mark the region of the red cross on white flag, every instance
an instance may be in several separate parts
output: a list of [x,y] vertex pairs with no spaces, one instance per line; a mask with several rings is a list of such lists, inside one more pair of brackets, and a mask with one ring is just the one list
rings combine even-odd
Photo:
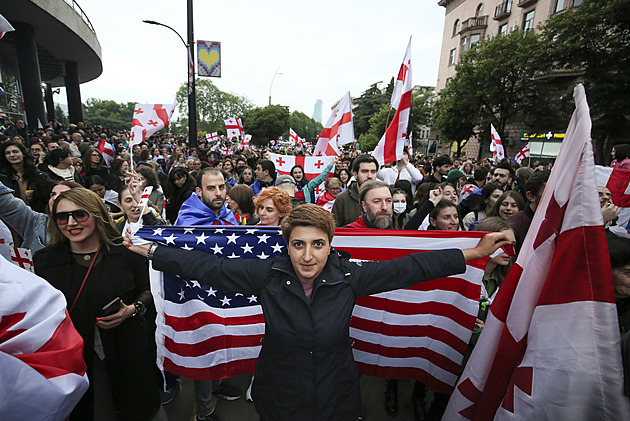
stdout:
[[500,137],[495,127],[491,123],[491,134],[492,142],[489,149],[493,152],[493,160],[495,164],[498,164],[505,156],[504,148]]
[[[275,164],[277,175],[291,175],[290,172],[295,165],[300,165],[304,171],[304,175],[307,180],[312,180],[321,174],[327,165],[333,161],[333,156],[305,156],[283,155],[270,153],[270,160]],[[319,186],[319,190],[314,188],[316,195],[324,191],[323,181]],[[332,171],[326,178],[334,176]]]
[[101,153],[107,166],[110,166],[114,158],[114,149],[113,145],[103,139],[102,139],[97,142],[95,146]]
[[206,140],[210,142],[215,142],[217,139],[218,141],[218,134],[217,132],[213,132],[213,133],[206,134]]
[[240,118],[236,118],[232,117],[224,121],[228,138],[231,139],[234,137],[237,137],[242,139],[244,132],[243,126]]
[[526,158],[530,156],[529,142],[515,157],[515,161],[519,163],[519,164]]
[[317,156],[340,156],[339,145],[349,144],[355,141],[352,119],[352,101],[350,92],[347,92],[333,110],[321,133],[313,154]]
[[131,150],[133,146],[142,142],[159,130],[167,126],[177,104],[177,101],[171,104],[136,104],[133,117],[130,137],[129,148]]
[[373,152],[373,155],[381,166],[401,159],[403,152],[405,139],[407,135],[407,130],[410,112],[412,89],[412,78],[410,54],[411,54],[411,38],[410,38],[403,61],[401,65],[392,96],[391,103],[391,107],[396,109],[394,116],[388,127]]

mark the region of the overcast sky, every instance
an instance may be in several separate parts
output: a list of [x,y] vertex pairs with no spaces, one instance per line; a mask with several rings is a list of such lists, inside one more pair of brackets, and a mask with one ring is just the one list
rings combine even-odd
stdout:
[[[350,89],[352,96],[358,96],[373,83],[379,81],[386,83],[398,72],[408,41],[412,35],[412,55],[413,85],[436,85],[445,9],[437,5],[438,0],[399,0],[395,1],[339,0],[302,1],[298,0],[238,0],[224,1],[198,0],[194,3],[194,40],[221,41],[222,78],[210,78],[221,90],[247,96],[256,106],[267,106],[271,80],[280,65],[280,74],[276,76],[271,93],[272,103],[285,105],[311,116],[316,99],[323,99],[323,122],[328,119],[331,105]],[[187,65],[186,50],[179,38],[168,29],[143,23],[143,19],[154,20],[171,26],[186,40],[186,0],[78,0],[93,25],[102,48],[103,74],[95,80],[81,85],[82,101],[92,97],[114,100],[118,102],[163,103],[171,102],[178,87],[186,81]],[[65,103],[65,94],[55,98]]]

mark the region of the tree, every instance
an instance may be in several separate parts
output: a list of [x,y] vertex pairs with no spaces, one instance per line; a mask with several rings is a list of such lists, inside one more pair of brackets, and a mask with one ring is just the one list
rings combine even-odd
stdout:
[[475,47],[462,54],[460,62],[456,67],[456,74],[440,93],[435,105],[435,113],[433,121],[442,140],[461,142],[469,137],[475,129],[479,130],[485,139],[489,138],[489,127],[492,123],[503,138],[507,122],[519,120],[538,128],[550,121],[557,123],[558,101],[564,88],[555,88],[539,78],[545,74],[545,67],[549,59],[547,52],[543,47],[539,37],[534,31],[516,31],[506,35],[502,35],[483,41]]
[[[225,133],[224,120],[233,117],[238,117],[243,116],[246,111],[253,108],[253,104],[247,97],[225,92],[218,89],[210,79],[197,79],[196,86],[196,103],[198,118],[197,127],[204,132],[216,132]],[[178,102],[178,110],[181,116],[177,121],[185,128],[188,124],[188,84],[182,84],[175,95]]]
[[576,8],[572,8],[549,19],[542,28],[542,37],[550,53],[551,71],[576,72],[582,75],[593,120],[593,128],[592,132],[595,143],[596,155],[601,164],[604,160],[604,141],[610,149],[615,143],[627,142],[628,137],[630,109],[630,76],[628,72],[630,58],[630,0],[587,0]]
[[131,102],[124,103],[120,103],[110,100],[104,100],[93,98],[89,98],[83,106],[84,122],[88,125],[99,125],[116,130],[129,130],[131,127],[132,119],[135,103]]
[[263,145],[268,144],[269,140],[276,139],[288,131],[290,115],[288,110],[284,107],[279,105],[270,105],[263,108],[259,107],[251,109],[245,112],[243,116],[243,125],[246,133],[251,134],[252,138],[251,142],[258,145]]
[[358,139],[362,134],[366,134],[370,129],[370,120],[374,114],[379,112],[382,105],[388,102],[391,92],[389,97],[385,94],[383,94],[378,86],[380,82],[376,82],[369,87],[360,97],[356,99],[356,106],[353,110],[353,118],[355,135]]
[[55,104],[55,119],[62,124],[68,124],[68,120],[63,110],[59,104]]
[[299,136],[304,138],[309,141],[316,142],[318,135],[322,132],[323,125],[319,123],[310,117],[303,113],[298,111],[294,111],[291,113],[289,125]]

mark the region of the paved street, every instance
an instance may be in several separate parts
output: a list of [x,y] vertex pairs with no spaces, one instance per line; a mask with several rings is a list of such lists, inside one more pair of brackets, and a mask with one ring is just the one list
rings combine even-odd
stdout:
[[[410,399],[413,387],[413,380],[401,380],[399,386],[399,412],[397,417],[389,417],[384,410],[384,400],[385,380],[362,375],[361,382],[363,404],[368,408],[368,420],[385,421],[389,420],[410,421],[415,420]],[[222,421],[258,421],[258,417],[252,402],[247,402],[244,396],[250,380],[251,375],[241,375],[228,380],[232,384],[238,386],[243,392],[243,398],[236,401],[229,402],[219,399],[217,403],[216,409]],[[172,402],[165,406],[169,421],[185,421],[194,420],[193,412],[195,404],[194,399],[194,383],[190,380],[184,378],[182,391]]]

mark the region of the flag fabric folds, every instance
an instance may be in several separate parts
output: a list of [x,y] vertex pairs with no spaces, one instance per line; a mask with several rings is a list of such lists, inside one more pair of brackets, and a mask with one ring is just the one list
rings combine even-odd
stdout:
[[159,130],[167,126],[177,104],[176,100],[173,104],[136,104],[135,106],[129,142],[129,149],[131,150],[133,146],[142,142]]
[[214,133],[209,133],[205,135],[207,141],[210,143],[214,142],[218,140],[218,132],[212,132]]
[[233,117],[225,120],[224,121],[228,138],[231,139],[235,137],[242,139],[244,134],[244,129],[240,118]]
[[[478,312],[481,281],[485,264],[485,260],[469,262],[467,271],[461,275],[423,283],[411,288],[362,298],[357,303],[351,324],[351,338],[355,342],[354,353],[361,373],[383,377],[420,379],[435,390],[447,392],[452,389]],[[264,333],[264,319],[256,297],[220,292],[213,288],[201,285],[195,280],[180,279],[175,276],[153,272],[151,282],[158,312],[158,365],[166,370],[195,379],[217,379],[253,371]],[[272,258],[285,250],[286,246],[277,227],[143,227],[136,234],[144,239],[186,249],[197,248],[224,258]],[[332,244],[336,248],[349,251],[357,260],[384,260],[402,256],[415,251],[474,246],[482,234],[477,232],[446,232],[338,229]]]
[[0,400],[1,419],[12,420],[62,420],[67,418],[89,386],[82,354],[83,340],[74,327],[66,310],[66,302],[62,293],[55,289],[43,279],[12,264],[0,256],[0,384],[4,386]]
[[603,186],[609,189],[612,195],[613,204],[619,207],[620,211],[618,216],[617,225],[624,228],[630,233],[630,170],[600,166],[596,166],[596,174],[597,186]]
[[[270,153],[270,160],[274,163],[278,175],[291,175],[291,170],[295,165],[299,165],[303,168],[306,179],[310,181],[321,174],[326,166],[333,161],[333,156],[308,156],[286,155],[282,155]],[[319,196],[325,189],[323,183],[314,189],[315,197]],[[331,177],[332,173],[328,176]]]
[[115,153],[113,145],[101,138],[95,145],[96,149],[98,149],[103,157],[107,167],[110,167],[114,159]]
[[10,23],[0,14],[0,39],[4,38],[3,37],[7,32],[14,31],[14,29]]
[[496,165],[505,157],[505,153],[503,145],[500,137],[495,127],[491,123],[491,137],[492,141],[489,149],[493,152],[493,161]]
[[524,420],[595,419],[615,420],[630,419],[630,405],[627,397],[623,395],[623,382],[620,341],[611,270],[595,182],[593,154],[590,139],[591,123],[583,85],[578,85],[574,92],[576,107],[557,159],[517,260],[507,275],[491,307],[484,329],[450,400],[444,419],[455,420],[520,419]]
[[304,146],[305,144],[305,139],[301,138],[291,127],[290,129],[289,138],[292,145],[292,146],[296,146],[300,145]]
[[354,131],[352,120],[352,100],[349,90],[333,110],[320,135],[314,151],[312,155],[319,156],[340,156],[339,146],[350,143],[355,142]]
[[527,143],[523,149],[515,156],[515,161],[519,163],[520,164],[524,159],[529,157],[530,156],[530,152],[529,143]]
[[407,131],[410,112],[412,91],[411,56],[411,40],[410,38],[404,58],[399,71],[390,103],[392,108],[396,109],[394,116],[373,152],[373,155],[381,166],[398,160],[402,158],[405,140],[407,136]]

